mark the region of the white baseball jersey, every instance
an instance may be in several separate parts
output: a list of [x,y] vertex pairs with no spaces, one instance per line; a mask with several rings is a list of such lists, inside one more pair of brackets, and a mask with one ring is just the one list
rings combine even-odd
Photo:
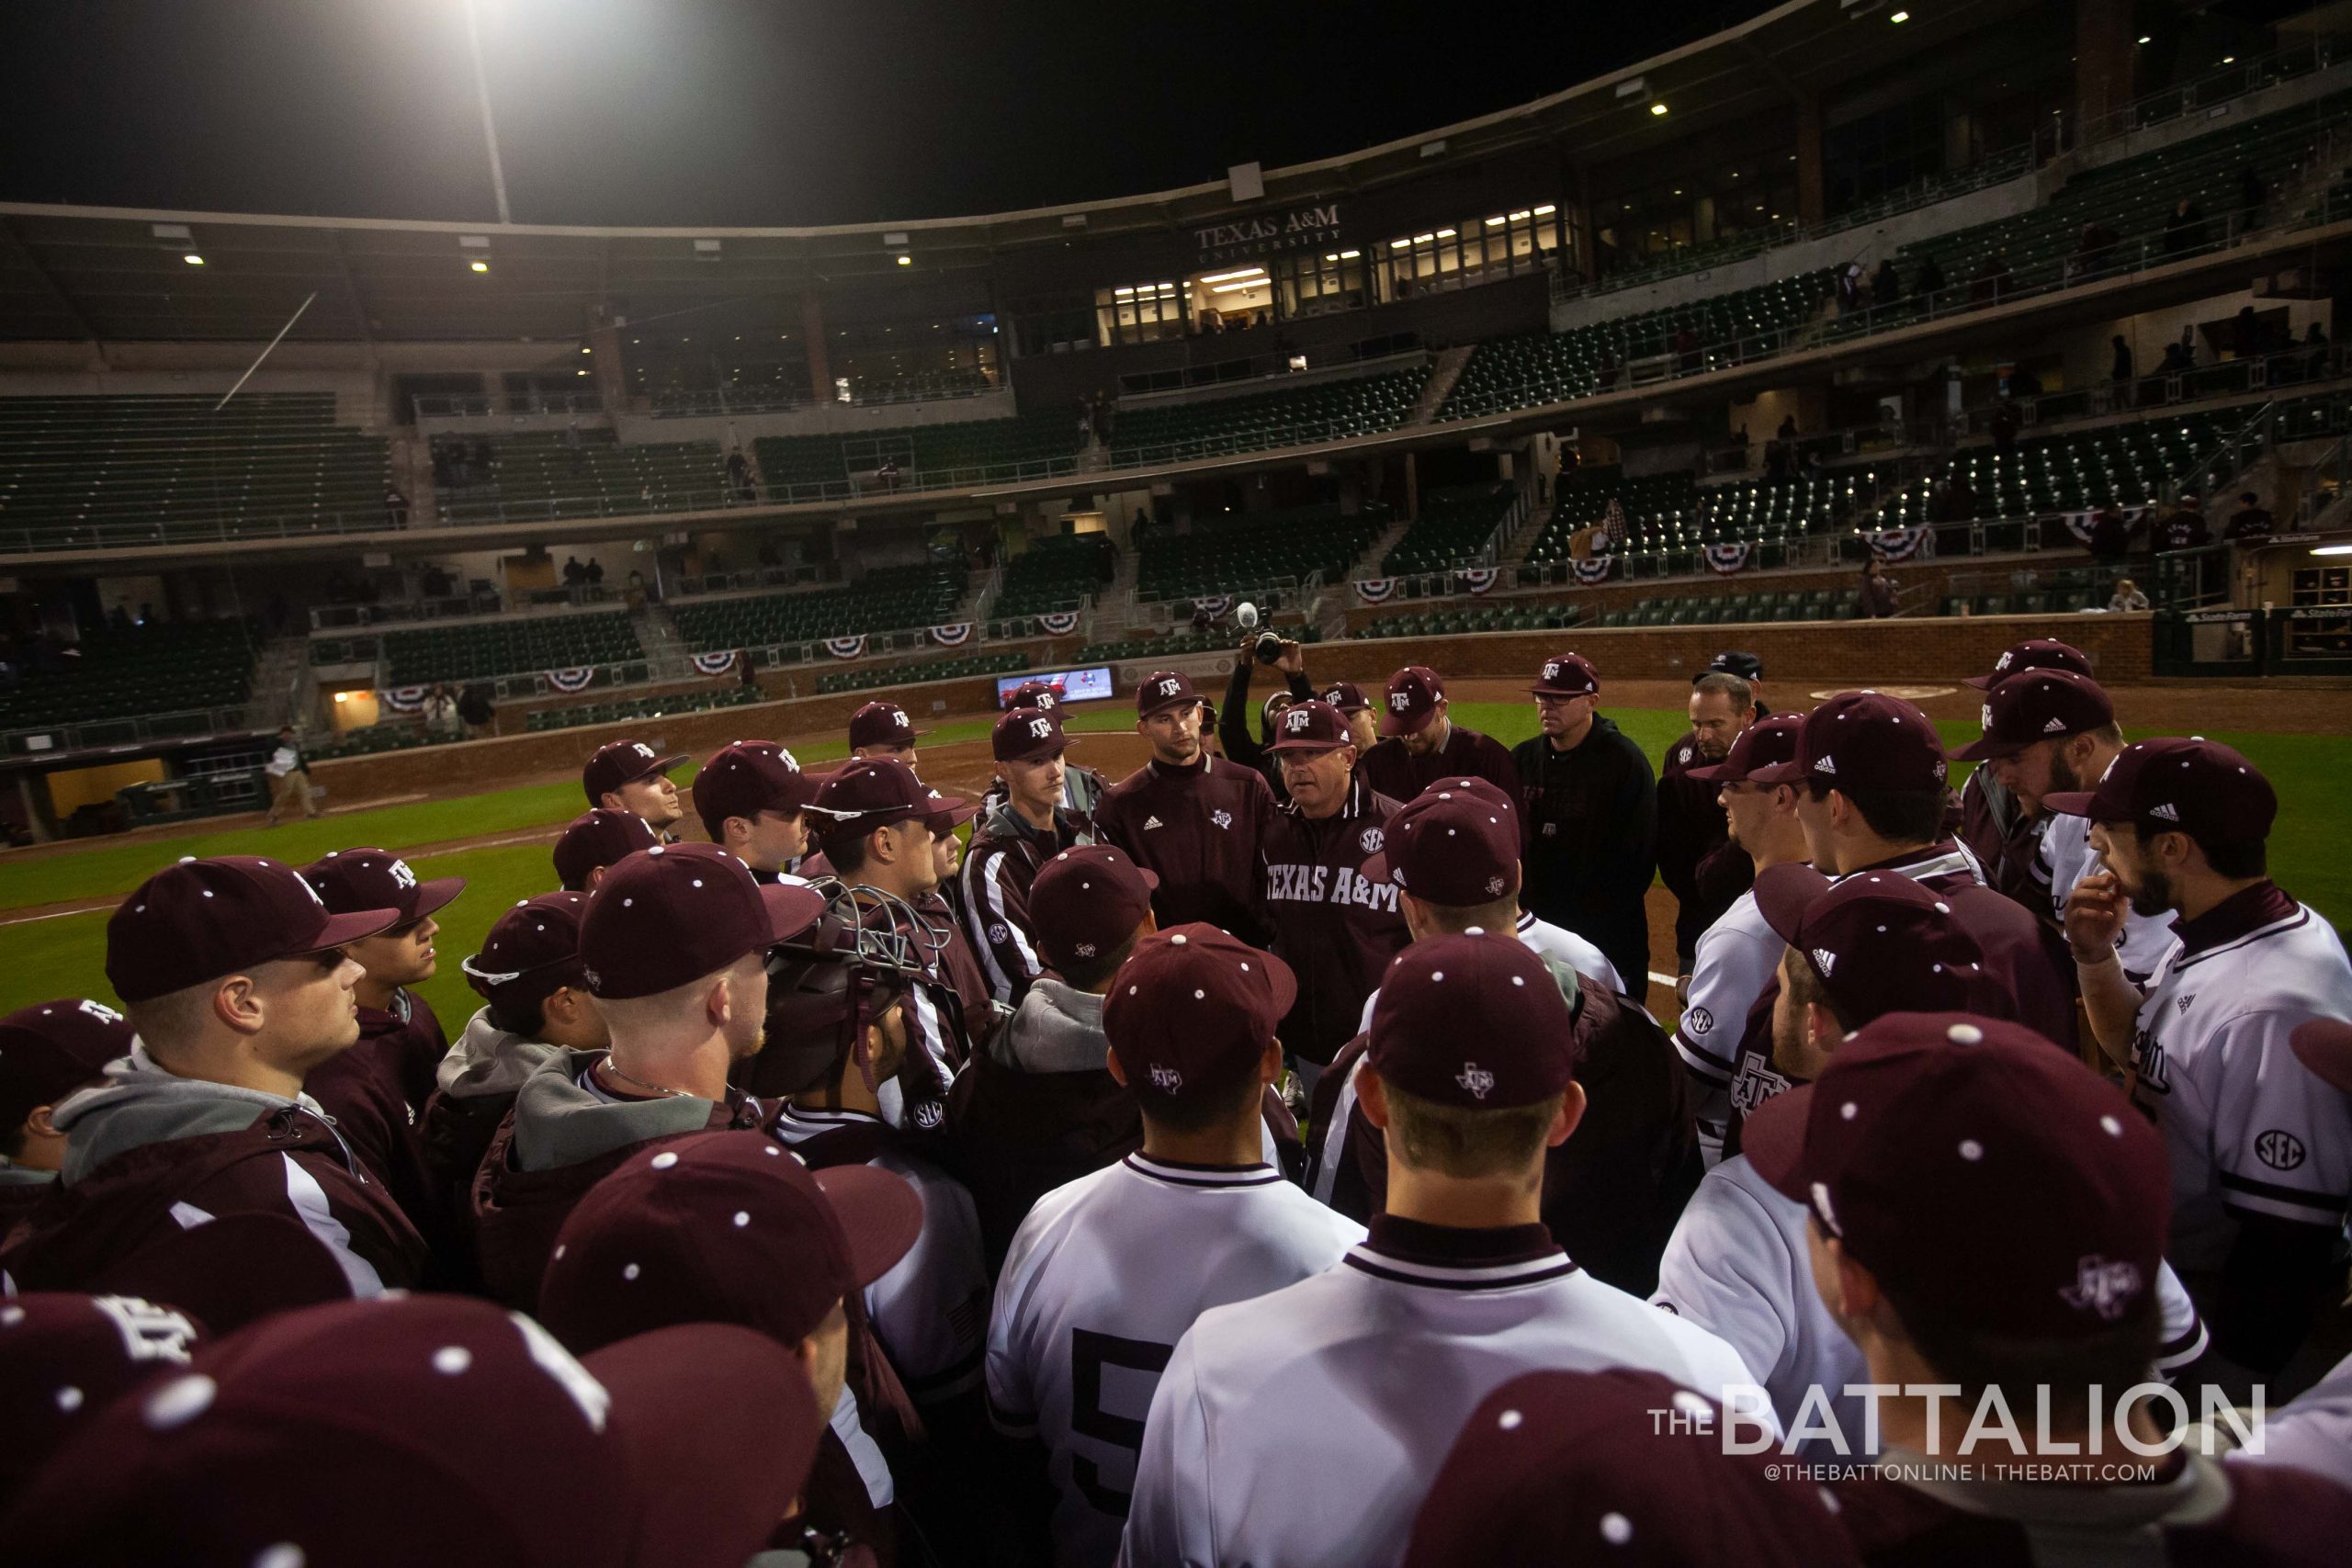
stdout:
[[[1562,927],[1539,919],[1531,913],[1521,911],[1513,932],[1523,944],[1542,956],[1556,960],[1611,989],[1611,993],[1625,994],[1625,987],[1615,966],[1600,950],[1586,940]],[[1377,988],[1366,999],[1360,1021],[1360,1032],[1369,1032],[1378,996]]]
[[[1833,1419],[1847,1451],[1838,1454],[1837,1439],[1815,1435],[1802,1442],[1803,1456],[1812,1460],[1871,1459],[1862,1398],[1843,1392],[1872,1382],[1863,1356],[1823,1304],[1813,1276],[1806,1233],[1808,1209],[1766,1183],[1745,1156],[1734,1156],[1707,1173],[1678,1222],[1661,1261],[1654,1303],[1712,1332],[1729,1343],[1761,1381],[1784,1427],[1792,1435],[1823,1427],[1822,1412]],[[2196,1307],[2172,1268],[2161,1266],[2156,1285],[2163,1325],[2155,1369],[2167,1374],[2202,1355],[2210,1337]],[[1808,1412],[1807,1398],[1816,1387],[1822,1392]]]
[[[910,1396],[919,1404],[937,1402],[978,1387],[980,1380],[989,1289],[974,1202],[967,1190],[938,1168],[887,1145],[867,1163],[904,1178],[915,1190],[922,1205],[922,1226],[909,1253],[863,1292],[868,1317]],[[880,1119],[857,1111],[831,1111],[786,1106],[774,1122],[775,1134],[789,1146],[845,1126],[885,1125]]]
[[[2073,890],[2085,877],[2104,868],[2104,862],[2090,843],[2090,819],[2070,814],[2053,814],[2043,822],[2033,874],[2035,880],[2047,887],[2054,917],[2063,927],[2065,904]],[[2135,986],[2145,987],[2163,961],[2174,940],[2170,917],[2146,917],[2131,910],[2127,903],[2124,925],[2115,943],[2124,969]]]
[[[1215,1564],[1361,1568],[1399,1562],[1425,1493],[1473,1408],[1497,1386],[1524,1371],[1631,1367],[1655,1371],[1712,1397],[1753,1382],[1736,1353],[1720,1338],[1583,1273],[1534,1226],[1497,1233],[1409,1225],[1381,1215],[1371,1240],[1350,1250],[1338,1267],[1268,1296],[1204,1313],[1175,1348],[1150,1406],[1125,1542],[1125,1562],[1152,1568]],[[1408,1257],[1387,1239],[1408,1234],[1424,1238]]]
[[2272,888],[2265,899],[2210,912],[2194,924],[2194,953],[2177,936],[2138,1014],[2135,1100],[2153,1112],[2168,1145],[2174,1198],[2169,1255],[2176,1266],[2196,1273],[2223,1267],[2239,1229],[2231,1209],[2335,1228],[2343,1224],[2352,1184],[2352,1100],[2311,1074],[2290,1052],[2292,1028],[2312,1018],[2352,1019],[2352,966],[2334,929],[2313,911]]
[[2352,1489],[2352,1357],[2347,1357],[2317,1384],[2269,1416],[2260,1430],[2259,1453],[2252,1444],[2227,1457],[2230,1462],[2279,1464],[2317,1473],[2346,1488]]
[[1012,1241],[1000,1281],[988,1339],[987,1379],[991,1417],[1005,1432],[1041,1438],[1058,1498],[1052,1519],[1057,1564],[1108,1567],[1116,1557],[1152,1393],[1175,1345],[1203,1311],[1277,1291],[1329,1268],[1366,1235],[1363,1227],[1313,1201],[1271,1166],[1215,1169],[1169,1165],[1138,1154],[1046,1194],[1029,1213]]
[[1674,1043],[1690,1077],[1702,1152],[1711,1167],[1719,1158],[1731,1108],[1731,1086],[1737,1068],[1737,1055],[1750,1010],[1774,976],[1788,944],[1764,921],[1752,889],[1746,891],[1698,938],[1686,1005],[1674,1035]]

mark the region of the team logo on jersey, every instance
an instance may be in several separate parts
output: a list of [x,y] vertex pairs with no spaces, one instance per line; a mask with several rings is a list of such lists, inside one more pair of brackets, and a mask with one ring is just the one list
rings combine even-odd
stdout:
[[1159,1064],[1153,1064],[1149,1072],[1150,1081],[1155,1089],[1165,1093],[1173,1094],[1181,1090],[1183,1081],[1182,1074],[1178,1069]]
[[1495,1076],[1491,1071],[1478,1067],[1475,1062],[1465,1062],[1464,1068],[1455,1078],[1456,1083],[1474,1097],[1482,1100],[1490,1093],[1496,1083]]
[[1770,1068],[1761,1052],[1749,1051],[1743,1054],[1740,1066],[1731,1087],[1731,1100],[1743,1115],[1752,1113],[1756,1109],[1790,1088],[1792,1083],[1786,1077]]
[[1714,1022],[1711,1010],[1703,1006],[1694,1006],[1684,1015],[1684,1027],[1691,1034],[1703,1034],[1711,1032]]
[[944,1104],[939,1100],[926,1099],[911,1106],[910,1114],[912,1120],[918,1127],[926,1130],[935,1129],[943,1123],[944,1113]]
[[1385,833],[1382,828],[1374,826],[1364,829],[1360,836],[1360,844],[1365,854],[1375,854],[1381,852],[1385,845]]
[[85,999],[79,1002],[77,1010],[102,1023],[112,1025],[120,1022],[123,1015],[101,1003],[89,999]]
[[2153,1093],[2165,1094],[2169,1093],[2168,1068],[2164,1048],[2143,1031],[2138,1039],[2137,1065],[2140,1083]]
[[1028,721],[1028,728],[1033,738],[1036,739],[1045,739],[1050,738],[1053,728],[1051,720],[1040,717]]
[[1211,813],[1210,819],[1219,829],[1229,829],[1233,819],[1231,813],[1222,808]]
[[1837,954],[1827,949],[1816,948],[1810,951],[1815,964],[1825,979],[1831,976],[1837,959]]
[[417,879],[413,872],[404,860],[396,858],[390,863],[389,873],[398,886],[405,889],[414,888],[417,884]]
[[2078,1259],[2076,1282],[2059,1291],[2062,1300],[2075,1310],[2092,1313],[2104,1321],[2112,1322],[2120,1317],[2143,1289],[2144,1280],[2137,1265],[2127,1261],[2110,1261],[2098,1255],[2089,1255]]
[[1001,945],[1009,941],[1011,933],[1007,925],[1002,922],[993,922],[987,929],[987,935],[990,942]]
[[1152,830],[1160,829],[1163,825],[1156,816],[1148,816],[1144,825],[1145,830]]
[[2282,1130],[2273,1129],[2260,1134],[2254,1143],[2255,1151],[2265,1165],[2280,1171],[2290,1171],[2300,1168],[2305,1161],[2307,1155],[2305,1146],[2299,1138]]

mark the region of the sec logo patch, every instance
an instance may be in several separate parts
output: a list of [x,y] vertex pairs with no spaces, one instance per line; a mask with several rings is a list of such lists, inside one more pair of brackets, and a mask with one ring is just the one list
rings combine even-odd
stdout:
[[1692,1007],[1685,1015],[1683,1024],[1691,1034],[1702,1034],[1712,1031],[1713,1021],[1711,1011],[1703,1006]]
[[2275,1129],[2259,1134],[2255,1143],[2255,1151],[2265,1165],[2280,1171],[2290,1171],[2299,1168],[2305,1162],[2307,1156],[2305,1147],[2299,1138],[2282,1130]]

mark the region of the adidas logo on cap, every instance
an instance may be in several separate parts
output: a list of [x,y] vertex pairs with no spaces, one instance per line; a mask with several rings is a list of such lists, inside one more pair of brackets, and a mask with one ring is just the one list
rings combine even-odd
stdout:
[[1826,949],[1816,948],[1811,951],[1811,955],[1823,976],[1826,978],[1833,973],[1838,955]]
[[2149,815],[2154,818],[2164,820],[2177,822],[2180,819],[2177,807],[2171,803],[2161,803],[2150,808]]
[[2053,716],[2048,720],[2043,728],[2043,734],[2063,734],[2066,732],[2066,727],[2063,718]]
[[1838,771],[1832,756],[1825,754],[1813,763],[1813,772],[1836,775]]

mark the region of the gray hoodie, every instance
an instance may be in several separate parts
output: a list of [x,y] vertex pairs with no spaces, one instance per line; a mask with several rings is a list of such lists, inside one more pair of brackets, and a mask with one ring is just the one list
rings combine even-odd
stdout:
[[1075,989],[1048,973],[1034,981],[1011,1020],[988,1046],[992,1055],[1001,1064],[1030,1074],[1105,1070],[1106,1040],[1102,1023],[1104,997]]
[[491,1021],[488,1007],[477,1010],[436,1068],[436,1085],[442,1093],[459,1100],[515,1093],[528,1077],[566,1058],[566,1048],[504,1032]]
[[74,1093],[53,1111],[53,1124],[69,1138],[60,1179],[69,1187],[120,1155],[153,1145],[248,1128],[265,1115],[299,1106],[330,1129],[334,1122],[308,1094],[291,1100],[267,1092],[174,1075],[157,1065],[136,1038],[129,1054],[104,1067],[105,1083]]
[[691,1094],[647,1100],[613,1100],[582,1084],[581,1077],[607,1053],[558,1049],[559,1058],[542,1065],[519,1086],[514,1111],[514,1163],[524,1172],[537,1172],[575,1165],[653,1139],[702,1130],[712,1124],[715,1103]]

